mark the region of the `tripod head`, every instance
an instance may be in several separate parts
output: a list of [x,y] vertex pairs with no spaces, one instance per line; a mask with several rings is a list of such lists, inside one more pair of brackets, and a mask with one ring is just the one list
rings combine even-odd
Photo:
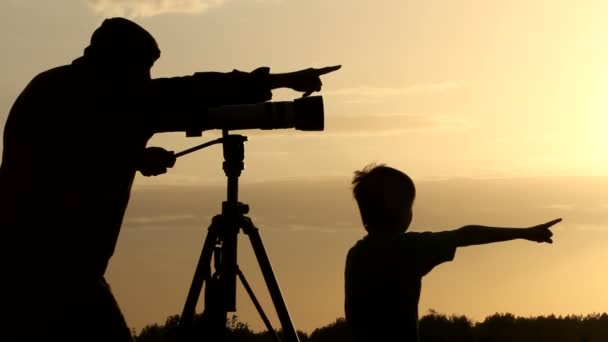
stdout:
[[248,213],[249,209],[247,205],[238,202],[238,178],[244,169],[244,142],[248,140],[246,136],[235,134],[229,134],[229,130],[222,130],[222,137],[193,147],[175,154],[176,158],[213,145],[221,143],[223,146],[223,157],[224,155],[223,169],[228,179],[227,190],[227,201],[223,203],[222,212],[228,214],[237,214],[242,215]]
[[222,138],[223,149],[223,153],[225,161],[223,163],[223,168],[225,173],[228,177],[233,176],[240,177],[241,172],[244,168],[244,142],[247,141],[247,137],[240,135],[229,135],[226,130],[226,134]]
[[[236,157],[242,160],[244,159],[244,147],[242,147],[244,142],[247,141],[247,137],[240,135],[233,135],[229,134],[229,131],[224,129],[222,132],[222,137],[190,148],[174,154],[176,158],[180,157],[210,146],[221,143],[224,145],[224,158],[232,160]],[[238,144],[236,147],[232,146]],[[240,149],[238,145],[242,146]],[[225,147],[228,146],[228,149]]]

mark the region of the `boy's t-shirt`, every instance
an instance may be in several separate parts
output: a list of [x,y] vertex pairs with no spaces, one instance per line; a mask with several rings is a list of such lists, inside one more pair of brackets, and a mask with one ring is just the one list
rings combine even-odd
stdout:
[[369,234],[355,244],[348,252],[345,271],[345,310],[346,318],[357,341],[418,341],[418,305],[421,288],[421,279],[437,265],[453,259],[456,248],[449,232],[409,232],[397,234]]

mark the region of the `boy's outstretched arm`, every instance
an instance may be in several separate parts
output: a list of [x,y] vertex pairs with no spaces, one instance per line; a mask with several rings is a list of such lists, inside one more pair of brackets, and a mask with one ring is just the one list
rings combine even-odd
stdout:
[[524,228],[491,227],[475,225],[469,225],[452,231],[454,242],[457,247],[461,247],[473,245],[478,245],[506,241],[517,239],[524,239],[540,243],[544,242],[548,243],[552,243],[552,233],[549,228],[563,219],[559,218],[545,223],[530,227]]

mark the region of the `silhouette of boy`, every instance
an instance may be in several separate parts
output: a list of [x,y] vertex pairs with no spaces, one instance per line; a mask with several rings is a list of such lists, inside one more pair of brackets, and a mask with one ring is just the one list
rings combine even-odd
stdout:
[[84,54],[68,64],[44,71],[34,77],[14,102],[5,125],[2,161],[0,168],[0,227],[3,245],[0,249],[0,270],[2,274],[0,297],[0,333],[5,341],[37,340],[132,341],[131,334],[103,276],[117,241],[136,171],[148,176],[164,173],[175,161],[173,154],[159,147],[145,147],[154,133],[196,130],[204,126],[206,107],[224,105],[263,102],[271,99],[273,88],[288,88],[308,94],[321,89],[320,75],[336,70],[340,66],[317,69],[311,68],[283,74],[271,74],[268,68],[259,68],[251,72],[198,72],[188,76],[152,79],[149,71],[160,55],[160,50],[152,35],[132,21],[122,18],[105,19],[93,34]]
[[550,227],[562,220],[555,220],[529,228],[503,228],[469,225],[455,230],[439,232],[406,232],[412,220],[412,208],[415,197],[415,187],[413,181],[401,171],[384,165],[369,165],[361,171],[355,171],[353,193],[359,208],[364,227],[368,234],[351,248],[347,254],[345,272],[345,316],[356,341],[418,341],[418,306],[421,288],[421,279],[439,264],[452,260],[458,247],[491,243],[519,239],[541,242],[552,243]]

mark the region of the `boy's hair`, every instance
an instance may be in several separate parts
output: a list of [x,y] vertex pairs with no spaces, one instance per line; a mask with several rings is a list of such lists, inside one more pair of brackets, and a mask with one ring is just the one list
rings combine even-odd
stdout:
[[[398,170],[387,166],[383,164],[371,164],[359,171],[355,171],[353,181],[353,194],[358,204],[362,220],[366,230],[371,233],[394,228],[394,225],[403,222],[404,210],[411,210],[415,196],[415,187],[411,178],[404,173]],[[407,229],[407,227],[398,227],[403,228]]]

